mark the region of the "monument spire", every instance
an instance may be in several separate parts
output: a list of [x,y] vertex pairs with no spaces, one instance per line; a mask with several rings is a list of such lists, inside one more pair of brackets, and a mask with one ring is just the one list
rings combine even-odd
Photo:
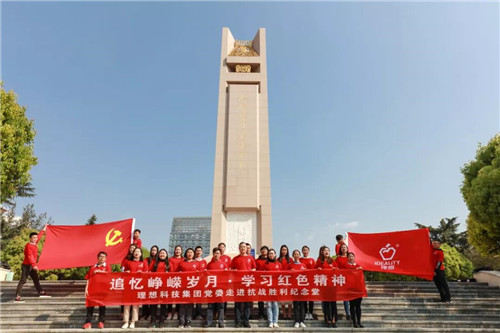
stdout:
[[216,247],[219,242],[227,243],[226,253],[238,253],[238,242],[247,242],[257,249],[264,245],[272,246],[271,200],[268,113],[266,46],[265,28],[260,28],[252,41],[235,40],[228,28],[224,27],[222,33],[216,146],[211,231],[211,248]]

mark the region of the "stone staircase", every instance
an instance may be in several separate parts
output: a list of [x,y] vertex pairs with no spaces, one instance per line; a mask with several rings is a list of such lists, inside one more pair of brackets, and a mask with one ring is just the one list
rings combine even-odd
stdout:
[[[204,329],[202,320],[194,320],[190,332],[262,332],[267,331],[284,332],[361,331],[380,332],[500,332],[500,289],[489,287],[485,284],[478,283],[454,282],[449,283],[453,302],[450,304],[438,302],[439,296],[433,282],[367,282],[368,296],[362,303],[362,321],[364,329],[352,328],[352,322],[346,320],[342,302],[337,302],[339,313],[338,328],[328,328],[324,326],[320,302],[315,303],[315,313],[319,316],[319,320],[306,321],[307,328],[293,328],[294,321],[288,320],[279,320],[280,328],[268,328],[265,320],[251,320],[252,329],[234,328],[234,312],[230,303],[226,319],[227,327],[223,329],[214,328]],[[43,288],[53,297],[49,298],[38,298],[31,281],[28,281],[23,290],[24,303],[17,304],[13,302],[17,281],[12,282],[1,282],[0,323],[1,332],[81,332],[86,313],[84,291],[85,281],[42,281]],[[106,320],[106,328],[102,332],[122,332],[127,330],[121,329],[120,310],[118,306],[107,307]],[[167,321],[164,328],[148,329],[148,321],[142,320],[136,324],[135,332],[168,332],[189,331],[177,328],[177,321]],[[257,304],[255,302],[252,317],[256,318]]]

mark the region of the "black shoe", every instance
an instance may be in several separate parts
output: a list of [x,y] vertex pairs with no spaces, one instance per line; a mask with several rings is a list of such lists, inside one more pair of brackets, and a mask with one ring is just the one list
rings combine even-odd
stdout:
[[332,324],[331,323],[327,323],[327,328],[332,328]]
[[243,325],[245,328],[251,328],[251,326],[249,322],[244,322]]
[[243,323],[239,322],[241,323],[237,323],[236,326],[236,328],[242,328],[243,327]]
[[363,328],[364,328],[364,326],[360,324],[358,324],[358,327]]
[[220,328],[225,328],[225,324],[223,323],[219,323],[218,326]]
[[354,328],[358,328],[360,326],[355,322],[353,322],[353,326]]
[[337,324],[336,323],[332,323],[331,326],[333,328],[337,328]]
[[346,315],[346,320],[351,320],[351,316],[350,315]]

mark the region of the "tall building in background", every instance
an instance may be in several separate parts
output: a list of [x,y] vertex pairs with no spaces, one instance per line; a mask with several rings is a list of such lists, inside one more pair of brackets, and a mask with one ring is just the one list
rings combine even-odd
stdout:
[[252,41],[235,40],[228,28],[223,28],[222,34],[216,146],[214,178],[211,236],[211,247],[215,247],[220,242],[226,243],[228,253],[237,253],[239,241],[249,242],[256,249],[263,245],[272,246],[270,170],[268,112],[266,49],[265,29],[260,28]]
[[176,245],[181,245],[184,251],[190,247],[194,248],[201,245],[204,251],[203,257],[211,254],[210,242],[211,218],[209,217],[175,217],[173,219],[169,242],[169,256],[173,256],[173,252]]

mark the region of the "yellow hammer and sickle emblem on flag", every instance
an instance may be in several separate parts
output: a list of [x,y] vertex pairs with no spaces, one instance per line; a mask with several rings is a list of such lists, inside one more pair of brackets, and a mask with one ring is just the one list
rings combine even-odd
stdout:
[[[113,228],[107,233],[106,238],[106,243],[105,245],[106,247],[111,246],[117,245],[117,244],[122,242],[123,240],[123,238],[119,236],[121,236],[122,232]],[[119,239],[116,238],[120,237],[119,238]]]

